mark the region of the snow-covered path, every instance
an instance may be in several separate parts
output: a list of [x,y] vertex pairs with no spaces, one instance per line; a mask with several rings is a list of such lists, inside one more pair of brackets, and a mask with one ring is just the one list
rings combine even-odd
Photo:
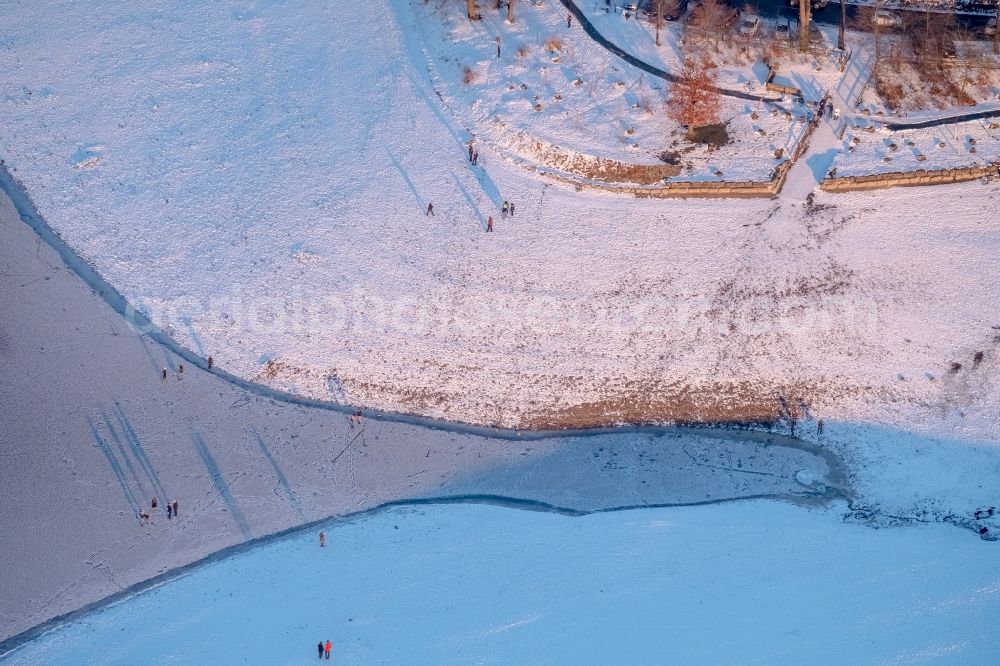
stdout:
[[833,126],[836,122],[828,117],[822,119],[811,135],[808,148],[799,158],[789,171],[780,194],[780,198],[793,202],[804,202],[810,194],[816,190],[829,169],[838,150],[839,141]]

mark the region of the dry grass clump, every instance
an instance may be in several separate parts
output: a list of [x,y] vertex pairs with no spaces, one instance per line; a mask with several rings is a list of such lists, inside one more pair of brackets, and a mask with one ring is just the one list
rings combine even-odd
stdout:
[[464,85],[470,85],[476,81],[476,73],[472,69],[468,67],[464,67],[462,80]]
[[561,38],[557,36],[549,36],[546,40],[544,44],[546,49],[551,52],[558,52],[562,50],[565,44]]

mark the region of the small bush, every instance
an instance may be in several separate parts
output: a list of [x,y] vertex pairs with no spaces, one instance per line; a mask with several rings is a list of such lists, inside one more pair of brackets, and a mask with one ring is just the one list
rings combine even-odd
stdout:
[[548,51],[553,52],[557,52],[561,51],[564,46],[564,41],[559,37],[555,36],[551,36],[546,39],[545,43],[545,47]]
[[900,109],[902,105],[904,97],[904,90],[901,84],[887,80],[884,76],[878,75],[875,80],[875,86],[876,92],[889,109]]
[[476,78],[475,72],[469,67],[465,67],[463,71],[463,85],[469,85],[475,82]]
[[963,106],[974,106],[976,103],[976,101],[970,94],[963,90],[957,89],[954,96],[956,101],[958,105]]
[[522,58],[526,58],[530,53],[530,48],[526,45],[521,45],[516,52],[517,57]]

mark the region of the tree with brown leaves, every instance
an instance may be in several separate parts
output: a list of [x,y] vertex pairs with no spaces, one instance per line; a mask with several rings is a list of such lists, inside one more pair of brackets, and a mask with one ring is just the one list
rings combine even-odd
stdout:
[[707,58],[688,55],[683,62],[678,81],[672,84],[667,104],[669,117],[681,124],[687,126],[689,131],[699,127],[719,123],[720,96],[716,86],[715,63]]

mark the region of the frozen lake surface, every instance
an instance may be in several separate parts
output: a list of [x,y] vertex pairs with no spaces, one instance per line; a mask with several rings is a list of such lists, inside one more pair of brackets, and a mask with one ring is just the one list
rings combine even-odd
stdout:
[[50,631],[0,660],[5,664],[268,663],[305,663],[316,658],[316,642],[331,639],[336,663],[366,664],[571,663],[999,663],[1000,651],[993,620],[1000,614],[1000,571],[996,566],[998,545],[944,525],[877,530],[842,522],[842,507],[808,509],[768,500],[718,505],[617,511],[577,517],[474,504],[399,507],[326,526],[327,547],[319,548],[316,529],[275,541],[187,571],[184,575]]

